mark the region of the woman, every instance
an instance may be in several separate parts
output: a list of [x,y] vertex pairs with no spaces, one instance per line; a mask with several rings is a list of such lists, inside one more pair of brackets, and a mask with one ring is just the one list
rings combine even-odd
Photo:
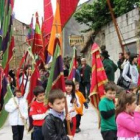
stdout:
[[129,63],[128,61],[124,66],[123,72],[122,75],[125,80],[129,82],[130,82],[130,86],[132,87],[133,86],[137,86],[138,80],[139,75],[137,67],[137,55],[131,55],[129,59]]
[[130,52],[125,52],[124,55],[124,60],[121,66],[122,71],[123,70],[125,65],[128,63],[129,63],[129,59],[131,54]]

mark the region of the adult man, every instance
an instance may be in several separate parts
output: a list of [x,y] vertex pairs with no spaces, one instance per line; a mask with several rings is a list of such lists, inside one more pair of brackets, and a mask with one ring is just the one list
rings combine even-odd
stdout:
[[84,95],[87,100],[89,95],[90,89],[90,82],[91,68],[86,62],[86,60],[87,59],[83,58],[81,60],[81,66],[79,68],[80,73],[81,77],[80,88],[80,90]]

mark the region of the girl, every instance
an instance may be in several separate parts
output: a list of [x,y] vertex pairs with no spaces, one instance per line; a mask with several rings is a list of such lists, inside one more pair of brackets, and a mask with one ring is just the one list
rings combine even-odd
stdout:
[[78,127],[80,127],[81,119],[81,118],[83,114],[83,104],[87,110],[88,109],[88,105],[84,96],[79,90],[79,83],[77,82],[75,82],[75,86],[76,94],[80,102],[80,105],[82,105],[78,108],[76,108],[77,115],[76,116],[76,122],[77,120],[76,129],[76,133],[78,133],[82,130]]
[[137,86],[138,80],[139,75],[137,67],[137,55],[131,55],[129,59],[129,62],[126,64],[125,64],[122,75],[125,80],[129,82],[130,82],[130,86],[132,87],[133,86]]
[[25,71],[23,75],[21,76],[19,80],[21,81],[19,81],[20,85],[20,89],[24,90],[22,91],[24,94],[24,98],[26,99],[28,95],[30,86],[30,80],[32,73],[32,66],[31,65],[27,65],[25,69]]
[[77,113],[76,112],[76,108],[80,107],[80,104],[78,98],[75,94],[75,86],[73,82],[74,81],[68,80],[67,79],[65,83],[66,87],[66,95],[67,93],[66,97],[68,106],[68,112],[70,113],[70,117],[71,117],[73,123],[73,127],[71,131],[72,135],[74,136],[75,135],[76,127],[76,117]]
[[125,52],[124,55],[124,60],[121,66],[122,71],[123,70],[125,65],[128,63],[129,63],[129,59],[131,54],[130,52]]
[[25,100],[22,96],[22,94],[20,90],[16,90],[15,93],[16,97],[12,97],[5,106],[5,109],[8,113],[9,111],[9,122],[12,128],[13,136],[13,140],[22,140],[23,138],[24,128],[24,124],[25,124],[28,117],[28,107],[26,99]]
[[118,130],[117,132],[118,140],[139,140],[138,135],[140,132],[140,127],[139,123],[140,121],[140,106],[137,106],[136,103],[136,98],[134,94],[129,92],[127,94],[125,90],[121,90],[123,91],[120,91],[120,96],[118,100],[118,104],[116,110],[117,119],[116,117],[117,128]]

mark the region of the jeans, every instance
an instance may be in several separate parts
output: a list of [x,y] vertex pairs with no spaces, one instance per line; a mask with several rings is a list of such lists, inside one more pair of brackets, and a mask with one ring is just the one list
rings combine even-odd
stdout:
[[22,140],[23,139],[24,127],[25,126],[16,125],[18,126],[12,126],[13,138],[13,140]]
[[117,140],[117,131],[115,130],[110,130],[106,131],[102,131],[101,133],[103,138],[103,140]]
[[42,127],[38,126],[34,126],[33,136],[33,140],[44,140],[42,133]]
[[80,125],[81,120],[81,116],[82,115],[78,114],[76,116],[76,121],[77,121],[76,125],[76,129],[78,129]]
[[83,94],[86,99],[88,99],[90,92],[90,82],[81,82],[80,85],[80,90]]

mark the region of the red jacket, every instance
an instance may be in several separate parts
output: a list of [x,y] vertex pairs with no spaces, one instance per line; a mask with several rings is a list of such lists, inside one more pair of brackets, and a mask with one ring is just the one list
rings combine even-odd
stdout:
[[34,101],[31,106],[29,115],[32,116],[33,120],[33,125],[36,126],[42,126],[42,125],[44,122],[44,120],[46,116],[47,107],[45,105],[44,107],[44,102],[40,103],[36,101]]

